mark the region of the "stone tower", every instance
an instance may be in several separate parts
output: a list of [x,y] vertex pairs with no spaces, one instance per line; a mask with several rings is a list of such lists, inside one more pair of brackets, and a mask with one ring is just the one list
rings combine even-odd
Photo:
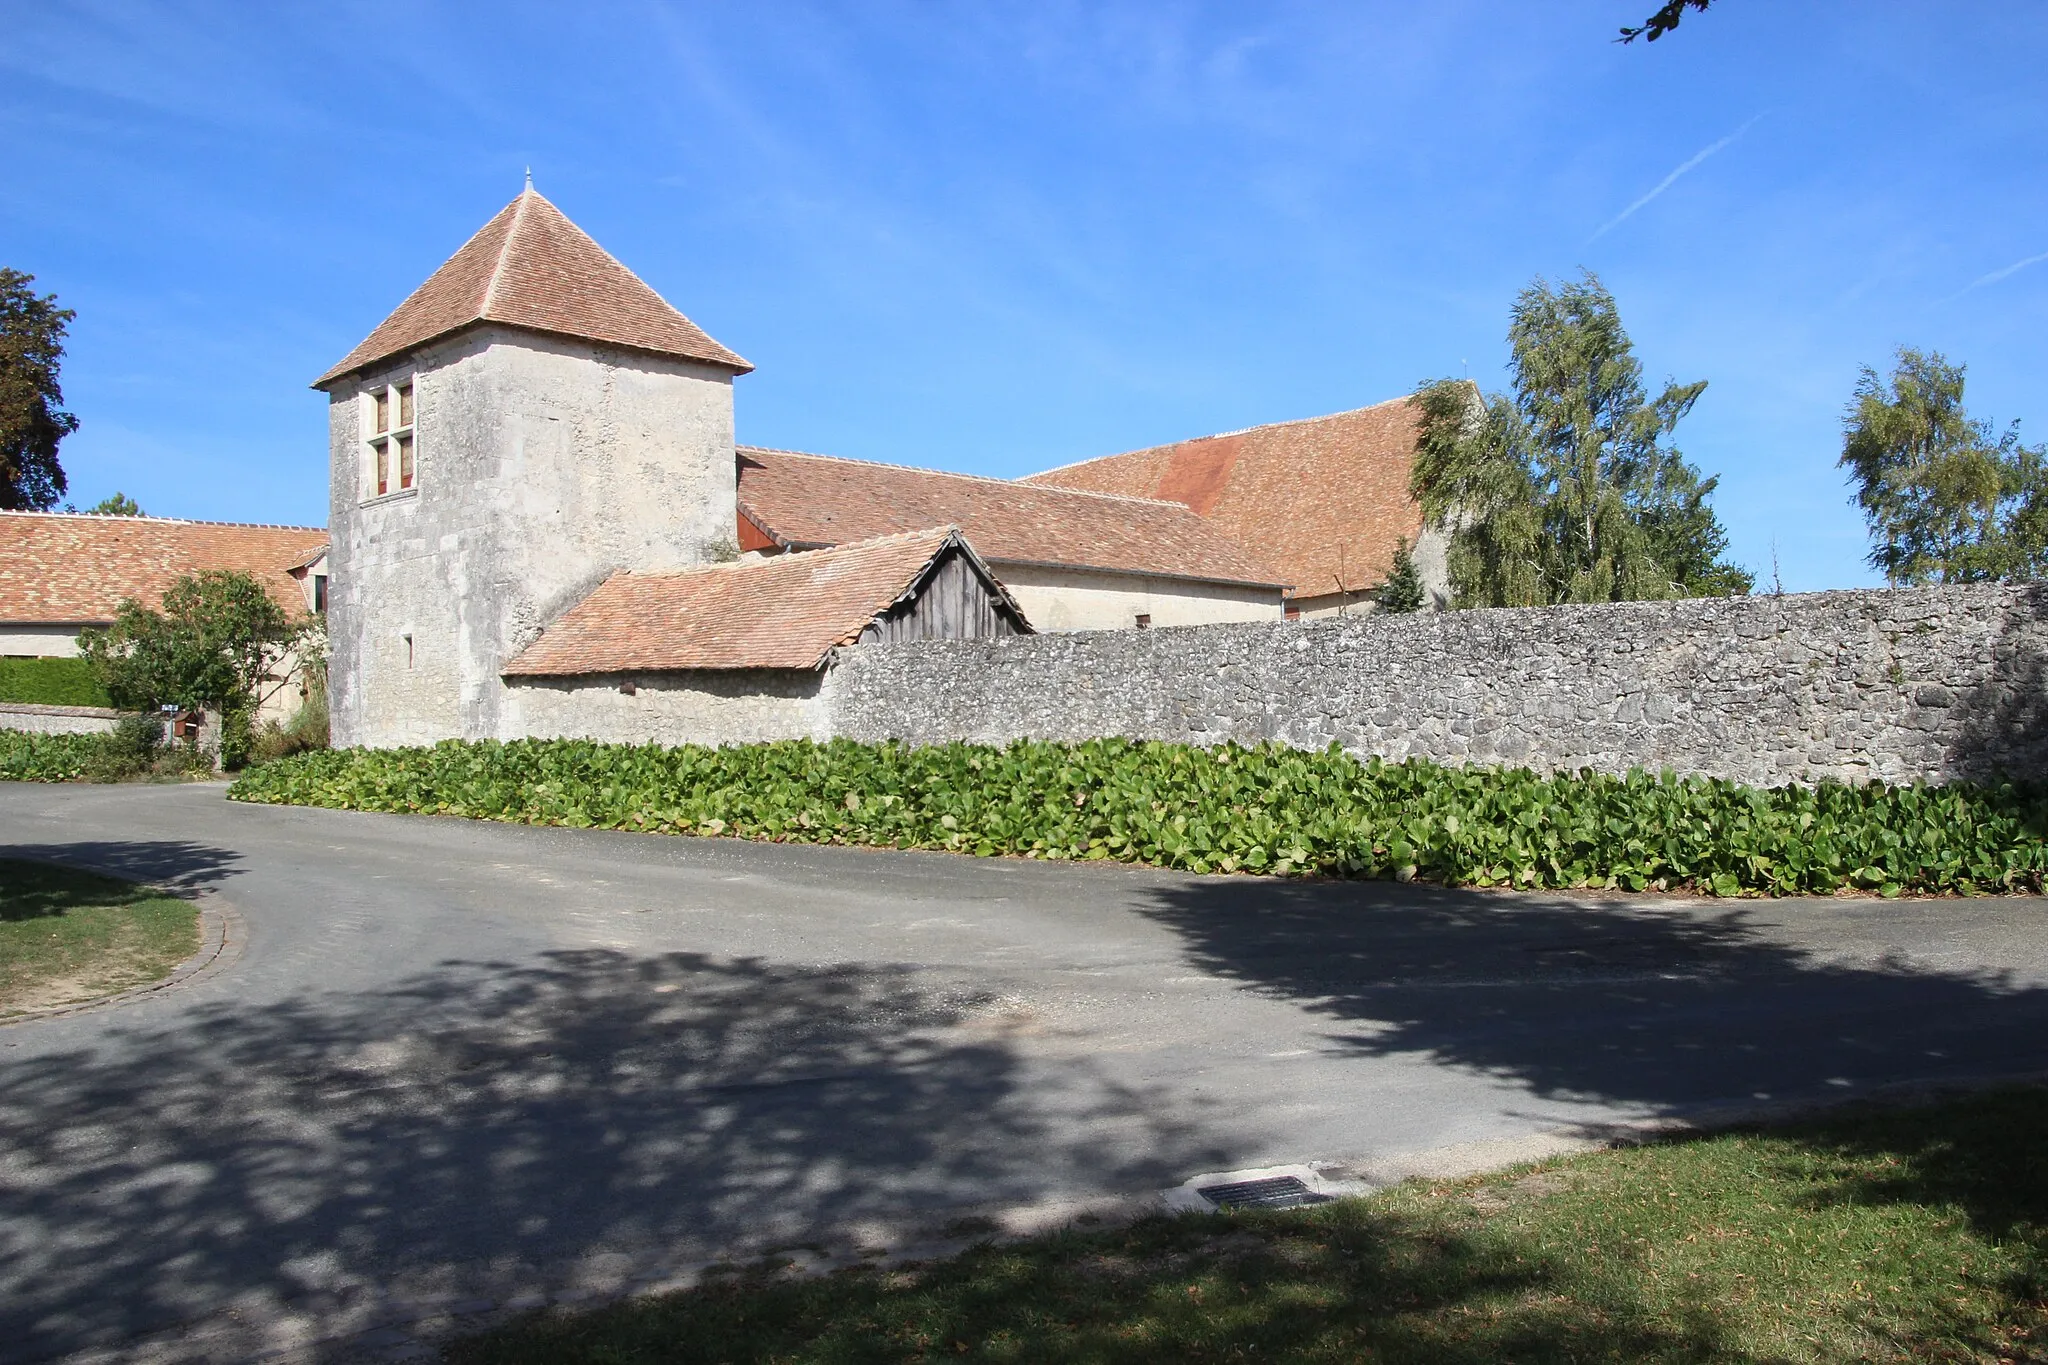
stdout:
[[330,705],[335,744],[382,746],[516,735],[499,672],[543,627],[615,570],[665,571],[733,556],[736,515],[732,380],[752,367],[700,330],[529,187],[480,230],[353,351],[312,385],[330,397],[331,468]]

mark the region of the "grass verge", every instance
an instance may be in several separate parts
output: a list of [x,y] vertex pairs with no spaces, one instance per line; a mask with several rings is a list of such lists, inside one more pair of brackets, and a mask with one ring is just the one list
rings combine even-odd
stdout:
[[1458,1182],[1412,1183],[1376,1196],[1302,1211],[1151,1219],[1126,1228],[987,1245],[952,1259],[896,1270],[854,1270],[802,1281],[757,1268],[694,1290],[589,1311],[536,1314],[450,1347],[455,1365],[546,1363],[996,1361],[1184,1362],[2011,1361],[2048,1359],[2048,1090],[2016,1088],[1906,1110],[1847,1112],[1816,1121],[1593,1154]]
[[198,911],[193,904],[122,881],[48,865],[0,859],[0,1018],[33,1010],[88,1001],[160,979],[199,947]]

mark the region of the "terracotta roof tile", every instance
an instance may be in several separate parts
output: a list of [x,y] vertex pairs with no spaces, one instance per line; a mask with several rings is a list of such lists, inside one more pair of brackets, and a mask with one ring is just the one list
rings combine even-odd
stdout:
[[238,570],[255,576],[293,617],[305,611],[303,590],[288,571],[303,566],[329,539],[325,529],[74,514],[0,512],[0,621],[19,623],[97,623],[110,621],[121,599],[131,596],[153,608],[177,577],[209,569]]
[[509,676],[556,676],[669,670],[818,669],[835,647],[854,643],[867,625],[901,598],[949,543],[964,543],[954,527],[939,527],[827,549],[656,575],[615,574],[562,616],[503,670]]
[[1266,426],[1091,460],[1027,477],[1028,484],[1170,499],[1189,506],[1303,597],[1373,588],[1386,579],[1400,537],[1414,544],[1421,529],[1421,511],[1408,490],[1418,416],[1407,397],[1352,411]]
[[1278,586],[1284,581],[1180,504],[1152,499],[1079,492],[982,477],[834,457],[741,446],[737,497],[743,511],[759,528],[788,545],[807,546],[839,544],[941,523],[955,524],[991,564],[1057,565],[1197,580]]
[[314,382],[315,389],[474,324],[491,322],[706,362],[744,373],[752,368],[745,360],[716,342],[609,254],[549,202],[530,187],[497,214],[346,357]]

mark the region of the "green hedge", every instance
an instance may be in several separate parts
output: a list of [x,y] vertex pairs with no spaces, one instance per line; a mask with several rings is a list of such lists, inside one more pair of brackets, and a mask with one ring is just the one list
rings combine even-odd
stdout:
[[38,734],[0,729],[0,781],[62,782],[80,780],[96,767],[106,748],[105,737],[92,734]]
[[106,707],[112,704],[100,681],[86,660],[78,658],[0,658],[0,702]]
[[923,747],[796,742],[713,749],[526,740],[509,743],[448,741],[426,749],[312,751],[250,770],[229,791],[238,800],[591,827],[1058,858],[1112,859],[1185,869],[1430,879],[1477,886],[1695,888],[1712,894],[2039,890],[2048,860],[2048,799],[2021,788],[1841,786],[1761,790],[1713,780],[1442,767],[1422,760],[1392,764],[1275,746],[1207,748],[1116,740]]

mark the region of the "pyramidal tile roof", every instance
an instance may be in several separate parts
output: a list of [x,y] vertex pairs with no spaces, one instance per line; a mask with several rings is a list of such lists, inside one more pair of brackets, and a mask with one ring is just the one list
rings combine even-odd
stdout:
[[312,383],[316,389],[441,337],[481,323],[495,323],[709,363],[743,373],[753,369],[749,363],[708,336],[529,186],[484,226],[340,362]]
[[[952,546],[981,563],[955,527],[939,526],[822,550],[658,574],[615,573],[557,620],[503,670],[507,676],[539,677],[668,670],[820,669],[835,647],[856,643],[867,626],[916,589],[925,572]],[[1000,605],[1022,623],[1022,613],[997,583]]]

